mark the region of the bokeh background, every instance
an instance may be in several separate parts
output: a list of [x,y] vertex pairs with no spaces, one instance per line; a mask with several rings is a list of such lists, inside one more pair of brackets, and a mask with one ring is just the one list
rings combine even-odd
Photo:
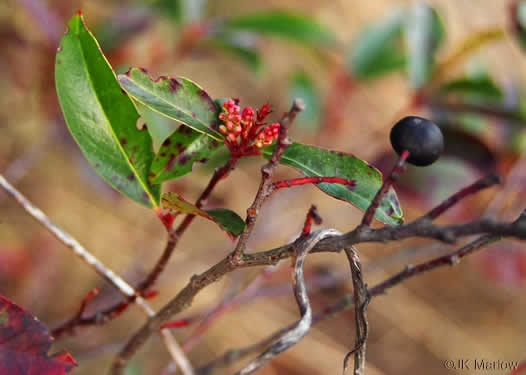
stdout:
[[[54,55],[68,19],[80,8],[113,67],[121,73],[133,65],[147,68],[152,75],[182,75],[202,85],[214,97],[240,97],[242,105],[259,106],[269,101],[276,120],[297,94],[306,98],[311,109],[296,122],[291,134],[296,140],[351,153],[387,171],[394,161],[388,136],[391,125],[405,113],[433,117],[447,132],[448,151],[436,165],[425,169],[410,168],[397,189],[407,221],[413,219],[461,187],[495,168],[506,177],[505,184],[472,197],[443,217],[442,222],[455,223],[488,214],[510,220],[525,207],[520,199],[526,186],[526,165],[523,160],[525,119],[521,113],[526,64],[511,29],[509,1],[482,0],[430,1],[445,23],[448,36],[438,52],[438,62],[450,55],[463,40],[478,32],[498,28],[508,31],[503,39],[486,44],[448,71],[446,78],[486,71],[503,91],[503,97],[487,105],[506,109],[498,116],[426,105],[409,109],[415,95],[403,70],[369,81],[351,80],[346,59],[363,28],[386,17],[397,6],[407,6],[413,2],[380,0],[356,1],[335,0],[247,1],[233,0],[189,1],[182,15],[170,7],[176,1],[58,0],[0,0],[0,173],[105,263],[133,284],[139,282],[161,254],[166,234],[154,213],[118,194],[93,172],[68,132],[59,108],[54,86]],[[453,266],[411,280],[372,301],[369,310],[370,335],[367,354],[367,374],[455,374],[443,366],[446,359],[526,361],[526,283],[526,253],[522,242],[503,241]],[[95,286],[103,291],[88,308],[91,313],[119,299],[118,294],[0,191],[0,293],[32,312],[52,329],[76,313],[82,299]],[[297,306],[291,294],[289,261],[281,264],[252,296],[220,316],[187,354],[197,368],[226,351],[258,341],[298,318]],[[324,221],[323,226],[348,231],[360,222],[360,210],[327,196],[312,186],[282,190],[265,205],[249,247],[251,251],[262,251],[285,243],[297,237],[310,204],[315,202]],[[195,36],[212,20],[280,8],[311,17],[336,36],[336,45],[314,45],[269,35],[241,34],[233,46],[248,48],[244,53]],[[348,311],[315,327],[303,341],[261,370],[260,374],[317,374],[340,373],[344,356],[354,344],[354,314]],[[160,295],[150,303],[160,309],[194,274],[202,272],[232,250],[232,243],[211,223],[197,219],[183,238],[156,288]],[[105,372],[115,353],[144,322],[142,312],[132,306],[117,319],[103,326],[78,329],[75,335],[58,340],[53,349],[67,348],[80,363],[74,374],[97,374]],[[359,246],[369,286],[404,268],[453,248],[424,240]],[[353,291],[344,254],[319,254],[310,256],[306,265],[315,311]],[[250,158],[217,187],[209,204],[214,207],[228,207],[243,216],[257,189],[262,158]],[[262,269],[239,270],[199,294],[194,303],[181,317],[198,317],[255,279]],[[159,338],[153,338],[134,359],[126,375],[170,373],[169,358]],[[221,162],[220,158],[165,186],[193,202],[201,192],[213,170]],[[196,323],[173,332],[182,343],[195,335]],[[276,178],[298,177],[297,173],[283,166]],[[225,375],[239,369],[243,361],[216,372]]]

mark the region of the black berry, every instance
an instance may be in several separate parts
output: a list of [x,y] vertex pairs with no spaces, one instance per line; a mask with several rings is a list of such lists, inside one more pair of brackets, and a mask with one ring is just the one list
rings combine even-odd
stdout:
[[444,141],[442,133],[439,127],[429,120],[414,116],[408,116],[398,121],[391,130],[390,137],[392,146],[399,156],[405,150],[409,151],[409,156],[406,162],[419,166],[426,166],[432,164],[438,159],[444,148]]

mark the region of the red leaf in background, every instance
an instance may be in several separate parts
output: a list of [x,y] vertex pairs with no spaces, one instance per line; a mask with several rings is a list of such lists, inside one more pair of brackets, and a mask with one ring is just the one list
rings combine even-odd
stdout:
[[499,242],[490,247],[477,258],[480,266],[484,274],[491,280],[502,286],[513,287],[521,287],[526,280],[526,252],[523,246],[514,242]]
[[47,355],[53,340],[47,327],[33,316],[12,302],[0,295],[0,375],[64,375],[77,365],[75,361],[69,353],[61,352],[49,357]]

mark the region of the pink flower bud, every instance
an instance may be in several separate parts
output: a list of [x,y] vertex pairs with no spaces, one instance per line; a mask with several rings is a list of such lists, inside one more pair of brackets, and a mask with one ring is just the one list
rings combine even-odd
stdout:
[[220,132],[224,134],[226,134],[228,132],[226,127],[224,125],[220,125],[219,128]]
[[240,134],[242,132],[242,128],[239,124],[238,126],[236,126],[234,130],[236,134]]
[[233,133],[229,133],[227,137],[233,142],[231,143],[235,143],[237,136]]
[[229,122],[226,123],[226,126],[229,131],[232,131],[233,127],[234,129],[234,125],[233,123],[229,121]]

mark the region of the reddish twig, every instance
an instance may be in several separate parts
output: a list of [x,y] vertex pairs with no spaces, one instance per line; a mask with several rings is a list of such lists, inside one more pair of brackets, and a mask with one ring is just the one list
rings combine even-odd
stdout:
[[[137,291],[145,298],[151,297],[148,291],[155,283],[158,278],[165,268],[180,239],[195,218],[195,215],[186,215],[182,222],[175,230],[171,228],[174,219],[159,212],[159,218],[167,228],[168,234],[168,239],[163,252],[161,256],[151,271],[143,281],[137,286]],[[134,302],[134,297],[131,297],[125,302],[118,303],[106,309],[96,312],[90,316],[85,317],[77,315],[55,328],[52,332],[53,337],[57,339],[67,334],[72,334],[77,326],[84,326],[101,325],[106,323],[119,316],[130,304]],[[220,181],[227,177],[230,172],[234,169],[239,159],[237,158],[232,158],[221,168],[217,169],[205,189],[196,201],[195,206],[199,208],[203,207],[214,189]]]
[[291,142],[288,136],[288,129],[290,125],[294,120],[299,112],[303,111],[305,107],[304,102],[300,99],[295,99],[288,113],[286,113],[280,121],[279,134],[275,148],[271,158],[268,163],[261,168],[261,181],[255,198],[252,204],[247,210],[246,225],[246,230],[240,236],[231,257],[233,264],[238,264],[241,260],[254,226],[261,207],[266,198],[270,195],[272,186],[270,181],[274,172],[277,168],[280,160],[285,150]]
[[[346,234],[330,236],[317,243],[311,252],[336,252],[344,248],[363,242],[383,242],[413,237],[429,238],[451,243],[460,237],[480,234],[513,237],[520,239],[526,239],[526,217],[522,218],[511,223],[507,222],[497,222],[488,219],[476,220],[468,223],[442,226],[436,225],[428,220],[416,220],[408,224],[393,227],[389,226],[378,229],[370,229],[365,231],[358,227]],[[297,241],[281,247],[263,252],[248,254],[244,254],[240,262],[232,262],[231,254],[201,274],[193,276],[187,285],[134,335],[117,358],[112,368],[112,374],[121,374],[126,363],[138,349],[145,343],[148,338],[173,316],[186,309],[201,290],[236,269],[275,264],[281,260],[293,256]]]
[[359,227],[360,229],[364,229],[370,227],[371,223],[380,204],[382,199],[394,183],[399,177],[404,170],[405,161],[409,156],[409,152],[405,150],[400,157],[397,163],[390,174],[384,181],[381,187],[375,196],[373,200],[363,216],[362,221]]
[[313,221],[316,225],[321,225],[322,223],[322,219],[320,215],[319,215],[317,211],[317,207],[315,205],[311,205],[311,206],[306,216],[302,232],[302,236],[306,236],[310,233]]
[[112,368],[112,373],[121,374],[128,360],[153,332],[158,331],[163,323],[171,316],[183,309],[185,305],[180,305],[180,301],[185,300],[185,304],[189,303],[202,288],[212,283],[225,274],[230,272],[244,264],[242,258],[261,206],[270,193],[269,187],[271,186],[270,180],[286,148],[290,143],[288,136],[288,128],[299,112],[303,110],[305,106],[301,99],[295,99],[290,111],[281,119],[278,140],[273,154],[269,162],[261,168],[262,176],[260,185],[252,206],[247,210],[246,229],[240,236],[235,249],[226,259],[210,269],[208,274],[193,277],[190,283],[158,313],[155,319],[150,319],[142,329],[137,332],[123,349],[116,359]]
[[[453,266],[459,263],[460,259],[473,253],[498,240],[499,236],[488,235],[484,235],[457,250],[443,256],[438,257],[415,266],[409,267],[371,288],[366,291],[369,298],[385,295],[386,291],[408,279],[444,266]],[[225,367],[245,357],[250,354],[258,351],[267,346],[283,333],[285,329],[281,329],[263,340],[247,347],[230,350],[197,370],[197,374],[202,375],[208,375],[219,367]],[[336,316],[341,312],[346,311],[355,306],[354,299],[354,295],[346,295],[340,300],[326,307],[321,311],[313,315],[312,320],[312,325],[314,325]],[[525,219],[524,214],[517,220]]]
[[442,214],[447,210],[456,204],[463,199],[467,197],[477,193],[484,189],[488,188],[496,184],[501,183],[501,179],[499,175],[491,174],[462,189],[434,208],[425,215],[424,214],[423,219],[433,220]]

